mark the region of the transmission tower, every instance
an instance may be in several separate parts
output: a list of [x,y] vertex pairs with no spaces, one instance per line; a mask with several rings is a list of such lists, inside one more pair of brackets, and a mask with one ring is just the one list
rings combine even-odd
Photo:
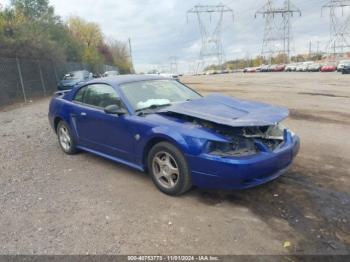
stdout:
[[196,14],[199,25],[201,37],[201,41],[200,58],[204,66],[206,59],[215,58],[217,65],[222,65],[224,58],[224,52],[222,44],[222,25],[225,12],[231,14],[234,20],[233,10],[230,8],[220,3],[221,4],[215,5],[196,5],[187,12],[187,22],[188,20],[188,16],[192,14]]
[[[289,61],[291,49],[292,34],[291,33],[291,19],[295,13],[301,15],[301,11],[289,0],[285,0],[282,7],[275,7],[273,1],[274,0],[268,0],[266,4],[255,13],[255,17],[262,15],[265,19],[265,24],[263,42],[262,49],[261,53],[262,57],[269,59],[271,64],[271,59],[274,55],[282,53],[285,55],[286,59],[285,64]],[[279,16],[281,15],[282,21],[276,21]]]
[[170,73],[177,74],[178,74],[178,57],[174,56],[170,56],[172,57],[169,57],[170,61]]
[[341,16],[344,16],[344,9],[350,7],[350,0],[331,0],[326,4],[322,6],[322,13],[324,9],[329,9],[330,23],[330,40],[328,44],[326,52],[330,54],[334,54],[335,56],[343,54],[347,51],[349,51],[350,45],[350,13],[343,21],[343,22],[339,19],[337,10],[341,10]]

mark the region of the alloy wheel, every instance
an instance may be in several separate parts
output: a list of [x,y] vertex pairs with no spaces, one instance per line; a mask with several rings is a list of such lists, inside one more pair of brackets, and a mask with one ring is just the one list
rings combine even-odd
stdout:
[[65,151],[69,151],[72,145],[71,136],[70,138],[69,132],[66,126],[62,125],[59,129],[58,134],[60,143],[62,147]]
[[153,157],[152,164],[153,173],[158,182],[164,187],[170,189],[174,187],[175,187],[179,180],[179,170],[178,165],[175,159],[168,153],[164,151],[160,151]]

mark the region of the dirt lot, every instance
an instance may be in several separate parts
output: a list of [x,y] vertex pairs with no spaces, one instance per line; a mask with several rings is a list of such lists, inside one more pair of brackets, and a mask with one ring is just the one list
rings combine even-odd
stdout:
[[[183,197],[173,198],[160,193],[145,174],[87,153],[70,156],[64,155],[60,149],[56,138],[47,121],[48,99],[35,101],[31,104],[15,108],[11,107],[0,112],[0,254],[7,254],[182,254],[350,254],[350,141],[349,137],[350,123],[350,77],[334,73],[325,74],[317,73],[262,73],[187,77],[182,79],[185,83],[203,93],[218,92],[228,95],[286,106],[291,109],[291,117],[284,123],[300,135],[302,142],[301,150],[292,168],[281,178],[269,184],[253,189],[236,192],[209,191],[194,189]],[[286,241],[291,242],[289,247],[283,246]]]

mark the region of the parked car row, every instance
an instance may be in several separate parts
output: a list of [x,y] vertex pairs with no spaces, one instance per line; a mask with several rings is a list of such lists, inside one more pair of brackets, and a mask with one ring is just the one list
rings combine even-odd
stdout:
[[232,70],[225,69],[223,70],[209,70],[205,71],[201,74],[198,75],[209,75],[222,74],[226,74],[233,73],[236,71]]
[[160,76],[166,78],[171,78],[177,80],[178,80],[180,75],[176,74],[168,73],[160,72],[157,70],[152,70],[147,72],[147,75]]
[[334,62],[324,63],[319,63],[311,61],[304,62],[298,63],[293,63],[285,65],[284,64],[274,65],[263,65],[259,67],[250,67],[244,68],[243,73],[268,72],[333,72],[337,71],[346,74],[349,70],[350,64],[350,60],[341,60],[338,64]]

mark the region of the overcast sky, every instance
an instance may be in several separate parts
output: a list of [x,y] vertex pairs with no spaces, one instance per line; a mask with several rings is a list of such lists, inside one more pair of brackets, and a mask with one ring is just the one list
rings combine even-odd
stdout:
[[[166,67],[169,63],[169,57],[178,56],[180,71],[188,70],[188,65],[193,59],[198,58],[200,46],[200,36],[197,18],[191,15],[187,24],[186,12],[197,3],[206,4],[217,4],[221,2],[234,10],[235,18],[234,24],[229,16],[224,19],[222,35],[226,59],[230,59],[258,55],[261,49],[264,25],[263,17],[254,18],[254,12],[265,4],[266,0],[224,0],[220,1],[210,0],[201,1],[197,0],[68,0],[50,0],[57,13],[65,19],[71,15],[78,15],[90,21],[97,22],[101,27],[105,36],[125,41],[130,37],[132,45],[134,63],[137,71],[146,71],[160,65]],[[326,12],[321,17],[321,7],[328,0],[292,0],[294,4],[302,10],[302,17],[294,16],[293,21],[294,52],[308,52],[310,39],[313,41],[313,50],[317,46],[316,41],[321,41],[320,48],[324,47],[329,36],[329,19]],[[281,4],[284,0],[275,0],[276,4]]]

